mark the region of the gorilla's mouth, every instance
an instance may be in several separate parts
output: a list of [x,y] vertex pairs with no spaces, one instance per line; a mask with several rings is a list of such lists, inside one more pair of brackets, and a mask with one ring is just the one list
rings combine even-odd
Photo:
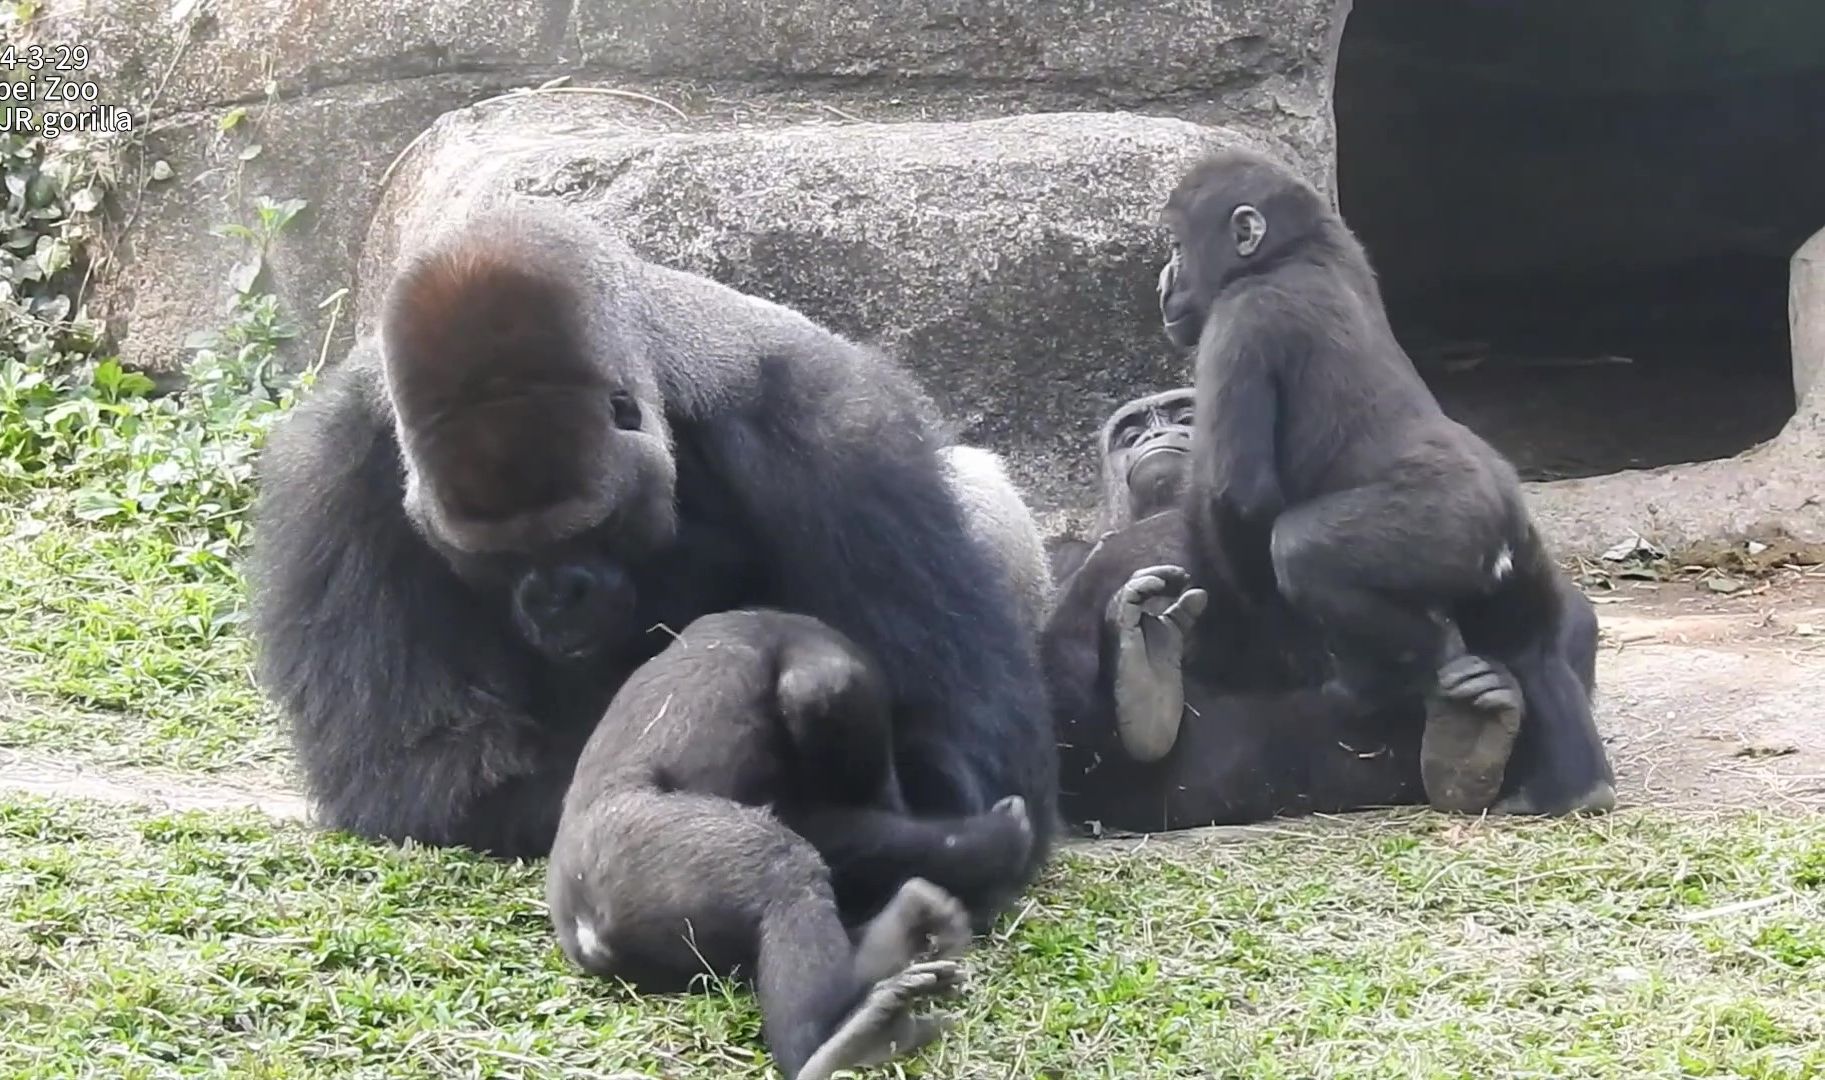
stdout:
[[1195,347],[1201,334],[1202,326],[1198,320],[1190,316],[1183,316],[1176,319],[1163,320],[1164,330],[1170,341],[1180,349],[1189,349]]
[[1126,479],[1131,481],[1138,468],[1149,459],[1162,454],[1185,455],[1189,448],[1179,439],[1162,439],[1153,445],[1148,447],[1137,455],[1130,461],[1126,474]]

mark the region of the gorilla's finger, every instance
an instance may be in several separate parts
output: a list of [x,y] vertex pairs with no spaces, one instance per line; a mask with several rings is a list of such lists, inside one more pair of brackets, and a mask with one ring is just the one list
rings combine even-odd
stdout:
[[1179,565],[1163,564],[1137,570],[1130,580],[1145,576],[1159,580],[1161,590],[1170,587],[1174,592],[1182,591],[1189,583],[1190,573]]
[[1511,689],[1511,682],[1500,673],[1493,671],[1483,671],[1472,674],[1453,683],[1446,691],[1445,696],[1458,701],[1473,701],[1484,694]]
[[1168,619],[1182,631],[1188,631],[1205,609],[1209,599],[1207,591],[1202,589],[1189,589],[1182,593],[1176,602],[1161,617]]

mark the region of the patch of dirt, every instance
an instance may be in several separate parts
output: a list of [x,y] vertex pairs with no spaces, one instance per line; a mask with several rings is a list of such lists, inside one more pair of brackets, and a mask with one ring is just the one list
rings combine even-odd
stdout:
[[1825,808],[1825,572],[1787,571],[1728,595],[1714,592],[1709,582],[1629,583],[1597,599],[1602,629],[1598,670],[1598,720],[1610,747],[1625,805],[1759,806]]
[[0,748],[0,790],[113,803],[143,805],[175,810],[193,809],[212,810],[253,809],[284,820],[304,820],[307,806],[301,795],[287,790],[172,772],[101,767],[30,751]]
[[[1782,571],[1723,595],[1704,579],[1654,583],[1622,581],[1616,589],[1595,596],[1602,626],[1598,672],[1598,720],[1613,756],[1624,806],[1759,806],[1825,809],[1825,569]],[[284,819],[305,819],[306,805],[300,794],[280,788],[154,771],[100,768],[28,751],[0,749],[0,789],[180,809],[255,809]],[[1278,826],[1269,824],[1225,831],[1244,837]]]

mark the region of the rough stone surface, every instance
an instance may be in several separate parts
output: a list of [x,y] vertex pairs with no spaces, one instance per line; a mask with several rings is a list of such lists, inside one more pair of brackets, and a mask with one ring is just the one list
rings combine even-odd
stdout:
[[1154,288],[1166,248],[1157,213],[1178,174],[1200,155],[1246,139],[1234,133],[1180,121],[1110,113],[1047,114],[969,123],[823,125],[729,132],[672,134],[617,127],[613,102],[595,107],[530,98],[446,116],[399,170],[379,209],[359,274],[360,313],[369,321],[401,250],[443,221],[515,197],[560,199],[616,226],[640,253],[797,308],[841,333],[882,343],[902,355],[970,438],[1009,453],[1016,479],[1042,507],[1074,501],[1089,479],[1085,448],[1107,411],[1137,393],[1178,384],[1187,370],[1160,334]]
[[1779,437],[1730,459],[1529,485],[1530,504],[1560,554],[1595,553],[1632,536],[1640,536],[1672,551],[1710,539],[1766,537],[1785,534],[1810,544],[1825,543],[1825,387],[1815,384]]
[[97,57],[93,70],[118,97],[165,84],[165,96],[191,109],[259,99],[271,85],[288,95],[334,85],[552,64],[638,79],[681,77],[710,81],[935,80],[1014,85],[1053,83],[1129,101],[1190,95],[1225,96],[1249,87],[1287,109],[1326,123],[1331,59],[1350,0],[1057,0],[987,0],[963,5],[951,0],[646,0],[374,0],[356,5],[310,0],[47,0],[35,25],[42,37],[89,44]]
[[[320,356],[334,312],[318,305],[349,283],[351,269],[378,194],[379,181],[392,156],[371,147],[406,143],[446,109],[450,93],[485,94],[472,78],[460,77],[343,88],[267,106],[258,121],[224,132],[212,114],[188,113],[161,123],[129,171],[140,176],[150,160],[166,160],[173,168],[172,180],[146,183],[120,209],[132,226],[119,231],[111,258],[97,276],[101,287],[91,312],[106,319],[127,363],[161,372],[176,369],[185,358],[184,339],[196,330],[220,326],[230,297],[229,270],[248,253],[244,243],[213,237],[210,230],[226,222],[252,223],[254,197],[304,198],[309,204],[270,250],[262,287],[277,293],[288,317],[301,328],[286,357],[298,365]],[[348,313],[337,319],[332,355],[347,347]],[[257,144],[261,152],[249,162],[239,160],[244,148]]]
[[[251,194],[307,199],[315,209],[277,254],[274,285],[303,333],[284,359],[297,365],[317,356],[330,318],[316,303],[353,279],[353,262],[384,166],[438,115],[509,88],[534,86],[562,74],[576,85],[636,86],[685,110],[699,128],[752,123],[769,125],[807,109],[827,118],[971,118],[1038,110],[1119,107],[1245,125],[1273,139],[1285,153],[1327,180],[1332,169],[1329,70],[1348,0],[1251,0],[1214,6],[1206,0],[1104,0],[887,3],[882,0],[664,0],[636,5],[607,0],[385,0],[353,5],[304,0],[48,0],[27,33],[38,41],[86,43],[105,102],[128,107],[148,136],[146,160],[166,159],[178,179],[141,196],[137,161],[115,208],[123,227],[114,267],[105,268],[97,303],[130,364],[169,369],[189,332],[218,323],[232,250],[207,235],[210,226],[247,217]],[[264,152],[250,167],[237,167],[235,156],[257,123]],[[229,108],[247,108],[250,120],[225,137],[213,126]]]
[[1795,254],[1791,262],[1789,297],[1789,324],[1796,400],[1804,401],[1807,396],[1820,388],[1820,375],[1825,372],[1825,229],[1810,238]]
[[965,5],[949,0],[903,3],[875,0],[654,0],[642,4],[579,3],[570,29],[590,64],[652,76],[838,78],[1074,84],[1087,92],[1131,100],[1189,94],[1224,94],[1250,85],[1317,120],[1328,115],[1328,84],[1334,44],[1349,5],[1335,0],[1242,0],[1215,5],[1205,0],[1056,0],[983,0]]
[[28,31],[39,40],[88,44],[93,59],[88,70],[111,100],[147,108],[155,91],[163,113],[199,111],[260,102],[271,92],[285,99],[331,87],[559,63],[567,16],[553,0],[373,0],[356,4],[308,0],[47,0]]

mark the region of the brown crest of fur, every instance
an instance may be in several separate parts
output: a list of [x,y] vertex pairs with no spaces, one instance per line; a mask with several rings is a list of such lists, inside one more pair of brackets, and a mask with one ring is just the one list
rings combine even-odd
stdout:
[[382,328],[387,383],[399,424],[401,442],[422,495],[431,497],[437,517],[485,529],[596,496],[594,480],[612,425],[611,386],[593,349],[584,300],[551,259],[495,230],[470,231],[418,258],[397,277],[386,297]]

